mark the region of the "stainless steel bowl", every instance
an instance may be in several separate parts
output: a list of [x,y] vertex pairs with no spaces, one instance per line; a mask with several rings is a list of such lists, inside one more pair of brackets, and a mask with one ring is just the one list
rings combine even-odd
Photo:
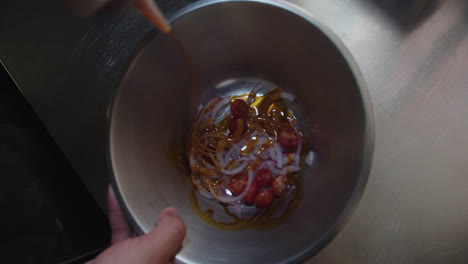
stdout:
[[190,263],[281,263],[302,261],[319,251],[341,228],[361,195],[369,173],[374,143],[372,114],[366,86],[356,64],[342,42],[324,26],[302,10],[284,1],[230,1],[217,0],[198,2],[178,12],[171,20],[175,32],[186,46],[198,73],[202,100],[207,99],[215,87],[225,87],[226,80],[241,83],[244,78],[255,78],[268,81],[296,95],[297,108],[301,115],[304,135],[314,139],[316,130],[327,138],[315,144],[319,151],[317,162],[303,172],[303,195],[297,208],[285,222],[274,229],[231,231],[215,228],[202,221],[193,211],[189,202],[189,187],[186,176],[168,162],[166,150],[169,144],[183,143],[190,124],[190,82],[182,56],[173,43],[163,34],[155,34],[148,39],[131,62],[117,93],[110,111],[109,134],[109,165],[118,198],[134,228],[143,233],[148,232],[153,227],[157,214],[168,205],[176,207],[187,226],[188,233],[181,250],[176,257],[177,262]]

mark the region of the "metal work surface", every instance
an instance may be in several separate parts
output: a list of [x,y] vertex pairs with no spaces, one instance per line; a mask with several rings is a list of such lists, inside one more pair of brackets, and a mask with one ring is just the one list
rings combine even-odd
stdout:
[[[373,168],[364,194],[356,210],[340,234],[309,263],[466,263],[468,259],[468,177],[467,152],[468,106],[468,2],[461,0],[432,1],[428,0],[405,1],[401,0],[298,0],[292,2],[304,8],[333,30],[345,43],[358,63],[367,83],[374,108],[376,128],[376,141]],[[105,152],[105,123],[109,99],[131,54],[151,28],[145,20],[132,10],[115,16],[103,15],[87,20],[72,17],[68,11],[53,1],[23,1],[5,0],[0,3],[0,59],[3,63],[97,200],[104,204],[105,190],[107,183]],[[160,1],[167,15],[191,1]]]

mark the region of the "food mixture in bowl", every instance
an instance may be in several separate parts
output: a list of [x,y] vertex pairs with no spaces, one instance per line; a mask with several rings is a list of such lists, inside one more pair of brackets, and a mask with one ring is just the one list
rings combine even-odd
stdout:
[[[285,212],[287,207],[298,197],[300,179],[299,174],[306,158],[304,154],[305,142],[301,132],[297,125],[296,117],[287,102],[291,102],[295,99],[291,94],[285,93],[278,89],[274,89],[264,94],[260,94],[260,85],[258,85],[248,94],[238,96],[216,97],[204,106],[200,106],[191,128],[187,142],[187,156],[189,160],[192,182],[203,199],[217,200],[225,208],[225,212],[229,214],[237,223],[242,220],[253,223],[262,218],[268,217],[279,216]],[[311,163],[313,159],[313,151],[307,155],[307,163]]]

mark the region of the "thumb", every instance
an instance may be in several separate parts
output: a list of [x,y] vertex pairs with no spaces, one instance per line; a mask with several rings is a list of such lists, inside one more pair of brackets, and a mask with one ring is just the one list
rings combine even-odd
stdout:
[[162,211],[158,217],[156,226],[154,227],[152,231],[145,235],[139,237],[135,239],[135,250],[138,250],[138,254],[144,259],[141,259],[142,263],[168,263],[174,256],[180,248],[186,233],[186,228],[183,222],[179,217],[175,209],[170,207]]
[[158,217],[156,226],[147,234],[136,238],[124,240],[114,245],[100,254],[97,258],[87,264],[126,264],[130,263],[147,264],[166,264],[170,262],[180,248],[186,233],[186,227],[174,208],[169,207],[163,210]]

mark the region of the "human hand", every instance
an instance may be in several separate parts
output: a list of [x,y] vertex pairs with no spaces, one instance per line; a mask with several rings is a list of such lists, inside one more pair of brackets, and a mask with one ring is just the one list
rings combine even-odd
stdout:
[[186,233],[186,228],[183,222],[179,217],[175,209],[170,207],[165,209],[159,214],[156,225],[148,234],[137,237],[134,236],[132,230],[126,221],[113,192],[109,186],[108,193],[108,199],[109,217],[112,233],[111,247],[104,251],[98,256],[86,264],[127,264],[131,263],[146,264],[163,264],[172,263],[175,255],[180,248]]

